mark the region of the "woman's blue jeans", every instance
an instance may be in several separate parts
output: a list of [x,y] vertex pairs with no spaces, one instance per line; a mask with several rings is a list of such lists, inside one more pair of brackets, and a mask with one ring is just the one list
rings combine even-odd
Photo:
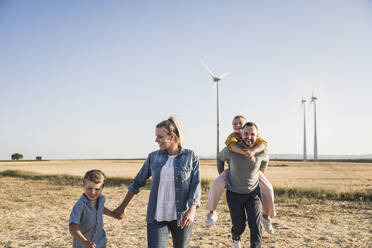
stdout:
[[170,222],[166,221],[159,222],[155,221],[152,223],[147,223],[147,240],[149,248],[166,248],[168,244],[169,232],[171,232],[173,243],[174,248],[188,248],[189,239],[191,235],[192,229],[193,224],[186,226],[182,229],[177,226],[177,221],[175,220]]

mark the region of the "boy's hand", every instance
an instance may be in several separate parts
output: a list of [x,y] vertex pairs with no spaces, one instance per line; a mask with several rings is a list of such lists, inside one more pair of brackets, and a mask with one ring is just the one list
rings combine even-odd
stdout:
[[96,248],[96,244],[92,241],[87,240],[85,241],[84,241],[82,245],[83,247],[84,248]]

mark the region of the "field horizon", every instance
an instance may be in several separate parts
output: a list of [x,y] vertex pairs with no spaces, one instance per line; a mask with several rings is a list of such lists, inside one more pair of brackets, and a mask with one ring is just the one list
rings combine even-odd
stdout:
[[[324,161],[347,162],[372,162],[372,154],[350,155],[318,155],[318,159],[314,160],[312,154],[308,155],[306,160],[303,160],[303,154],[270,154],[270,161],[302,161],[309,162]],[[107,158],[101,157],[103,158],[55,158],[38,160],[29,158],[25,158],[18,160],[4,159],[0,159],[0,163],[3,162],[30,162],[34,161],[69,160],[145,160],[147,157],[137,157],[127,158],[113,157]],[[209,156],[199,156],[199,160],[215,160],[215,155],[211,155]]]
[[[360,161],[346,160],[348,161],[330,160],[307,161],[295,160],[270,160],[268,170],[264,173],[269,179],[274,187],[293,187],[305,189],[331,189],[339,192],[348,191],[360,191],[372,194],[372,161],[366,160]],[[144,162],[142,159],[84,159],[72,160],[23,161],[11,162],[0,162],[0,171],[11,170],[19,170],[52,175],[65,174],[75,176],[81,176],[90,169],[95,168],[103,170],[108,177],[125,177],[129,178],[135,176]],[[215,159],[204,159],[200,161],[201,179],[212,180],[218,176]]]

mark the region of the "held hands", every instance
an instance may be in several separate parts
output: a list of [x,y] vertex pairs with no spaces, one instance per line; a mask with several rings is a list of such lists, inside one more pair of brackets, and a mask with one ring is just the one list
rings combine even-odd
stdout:
[[195,205],[191,205],[187,212],[184,215],[182,220],[181,229],[182,229],[186,226],[188,226],[192,224],[194,220],[196,212],[196,207]]
[[96,248],[96,244],[92,241],[87,240],[83,242],[82,245],[83,248]]
[[112,213],[113,213],[113,217],[119,219],[123,219],[125,217],[126,213],[126,209],[123,207],[119,206],[119,207],[115,209]]

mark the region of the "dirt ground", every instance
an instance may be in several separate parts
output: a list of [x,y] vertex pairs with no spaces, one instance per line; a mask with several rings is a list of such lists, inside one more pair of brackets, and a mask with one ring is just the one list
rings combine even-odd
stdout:
[[[0,247],[12,248],[17,247],[71,247],[72,242],[68,229],[68,219],[72,206],[82,193],[82,187],[51,185],[44,181],[36,181],[2,177],[0,181],[0,194],[3,198],[0,202]],[[346,202],[322,200],[303,200],[283,200],[276,203],[277,216],[273,220],[273,225],[276,231],[274,235],[263,232],[263,247],[371,247],[372,233],[372,205],[358,202]],[[131,201],[128,209],[126,219],[118,220],[105,216],[104,220],[109,242],[107,247],[146,247],[146,227],[145,218],[149,189],[145,189]],[[218,208],[219,218],[216,224],[208,229],[203,225],[207,211],[205,207],[207,192],[202,193],[202,205],[198,210],[189,247],[231,247],[230,218],[226,202],[222,200]],[[106,207],[113,209],[120,203],[126,191],[126,185],[120,187],[107,187],[103,190],[106,197]],[[243,235],[242,243],[243,247],[249,247],[249,231],[248,227]]]

